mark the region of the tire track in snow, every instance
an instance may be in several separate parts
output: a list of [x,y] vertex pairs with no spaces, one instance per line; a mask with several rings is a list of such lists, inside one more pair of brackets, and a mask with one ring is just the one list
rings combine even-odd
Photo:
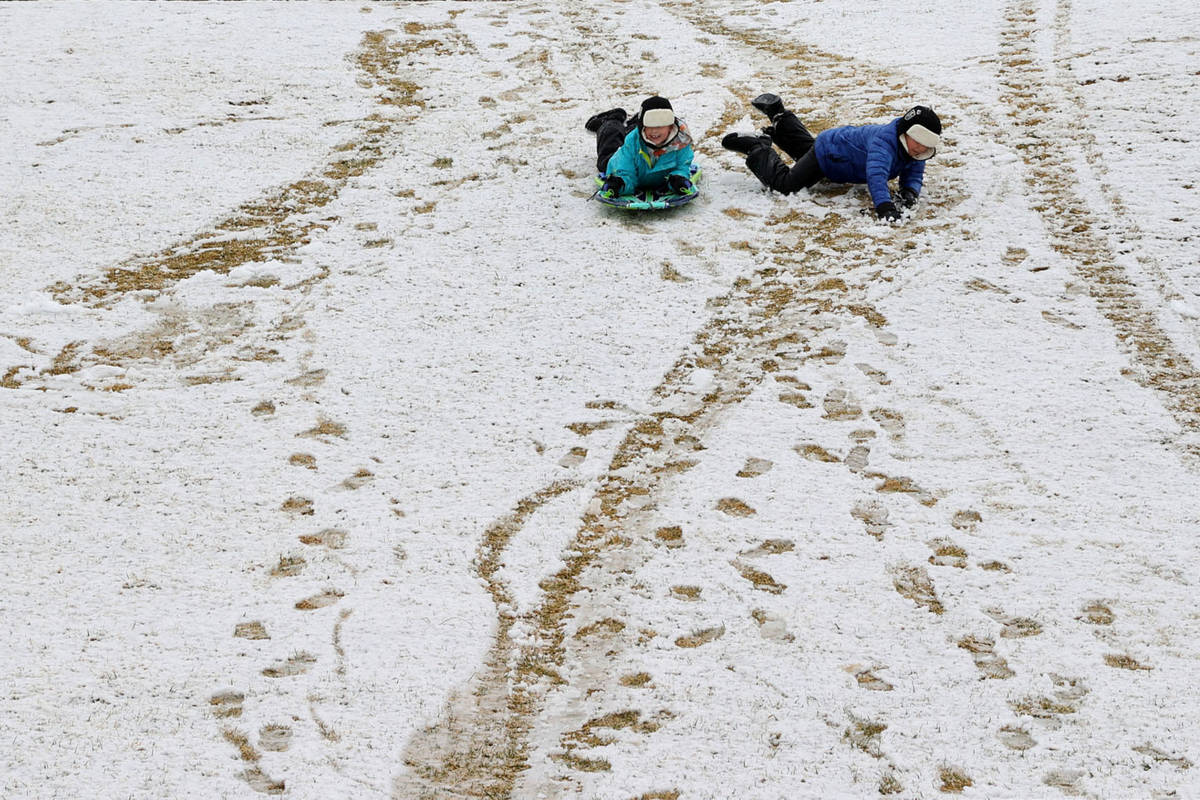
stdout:
[[[1133,364],[1125,375],[1157,393],[1188,439],[1180,448],[1191,457],[1200,456],[1200,376],[1195,365],[1163,329],[1158,313],[1147,306],[1143,291],[1113,248],[1112,237],[1123,240],[1125,228],[1136,242],[1137,228],[1121,214],[1118,226],[1100,218],[1091,207],[1075,173],[1076,164],[1067,145],[1082,140],[1085,150],[1095,153],[1098,149],[1064,81],[1054,73],[1052,65],[1066,56],[1060,51],[1048,67],[1038,54],[1038,3],[1028,0],[1007,4],[1001,33],[999,81],[1008,115],[1026,135],[1015,145],[1027,167],[1027,184],[1055,249],[1071,264],[1073,270],[1084,280],[1094,301],[1113,327],[1118,342]],[[1059,49],[1068,38],[1070,3],[1063,1],[1056,8],[1054,36]],[[1119,214],[1119,197],[1110,200]],[[1154,299],[1166,303],[1171,295]]]

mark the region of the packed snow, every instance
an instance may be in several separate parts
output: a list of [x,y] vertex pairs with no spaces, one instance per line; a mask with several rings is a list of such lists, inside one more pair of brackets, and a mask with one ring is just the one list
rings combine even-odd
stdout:
[[[0,795],[6,798],[658,798],[1184,798],[1200,796],[1200,587],[1200,247],[1197,243],[1200,10],[1184,0],[865,3],[846,1],[306,3],[13,3],[0,5],[0,186],[0,546],[3,555]],[[917,102],[934,106],[947,126],[918,206],[897,226],[875,221],[865,188],[825,185],[793,197],[767,193],[719,137],[766,124],[748,100],[773,90],[813,128],[887,121]],[[702,197],[682,209],[637,215],[590,202],[595,156],[588,115],[666,95],[698,139]]]

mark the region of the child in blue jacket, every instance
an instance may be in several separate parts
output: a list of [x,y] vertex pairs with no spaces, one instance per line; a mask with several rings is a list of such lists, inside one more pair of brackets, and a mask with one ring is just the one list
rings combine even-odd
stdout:
[[669,100],[654,95],[642,102],[640,113],[629,120],[623,108],[617,108],[594,115],[585,124],[586,129],[597,134],[597,168],[605,178],[600,191],[609,197],[629,194],[645,189],[686,194],[694,191],[690,178],[693,158],[692,139],[685,123],[675,115]]
[[[941,143],[942,124],[937,115],[928,107],[916,106],[887,124],[837,127],[822,132],[814,138],[792,111],[786,110],[777,94],[764,93],[750,102],[773,122],[762,135],[730,133],[721,142],[725,148],[746,155],[747,166],[764,185],[783,194],[789,194],[812,186],[822,179],[843,183],[867,184],[878,218],[893,221],[902,218],[889,191],[888,181],[898,177],[900,201],[908,208],[915,204],[922,188],[925,162],[935,154]],[[772,146],[777,145],[796,161],[788,169]]]

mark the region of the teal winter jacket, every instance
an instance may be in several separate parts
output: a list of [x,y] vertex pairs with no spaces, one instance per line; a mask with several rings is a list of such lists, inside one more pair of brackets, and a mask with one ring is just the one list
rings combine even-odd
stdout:
[[688,179],[694,155],[691,138],[686,125],[682,120],[677,120],[678,133],[660,147],[656,148],[644,141],[641,136],[641,129],[636,127],[628,133],[622,145],[611,157],[607,166],[607,176],[621,178],[627,194],[637,190],[657,188],[664,185],[669,175],[680,175]]

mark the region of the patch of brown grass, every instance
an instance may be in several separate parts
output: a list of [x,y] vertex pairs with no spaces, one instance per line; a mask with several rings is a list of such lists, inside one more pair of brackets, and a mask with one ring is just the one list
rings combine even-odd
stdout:
[[739,517],[749,517],[755,515],[756,511],[740,499],[729,497],[719,499],[716,505],[716,509],[730,516]]
[[256,762],[261,759],[261,755],[251,744],[248,737],[240,731],[231,728],[227,728],[222,731],[223,737],[237,748],[240,757],[243,761],[252,762]]
[[306,565],[305,558],[298,556],[287,555],[281,556],[278,562],[273,568],[270,574],[275,577],[293,577],[301,573]]
[[613,618],[606,618],[580,628],[575,635],[576,638],[583,638],[597,633],[610,634],[614,634],[619,633],[625,629],[625,623]]
[[324,418],[320,418],[317,424],[312,428],[297,434],[297,438],[310,438],[333,437],[345,439],[347,436],[348,430],[346,426],[340,423]]
[[675,641],[676,646],[683,648],[695,648],[711,642],[722,637],[726,631],[722,624],[721,626],[714,627],[701,630],[690,635],[678,637]]
[[734,562],[734,566],[738,569],[740,575],[753,584],[753,588],[775,594],[780,594],[786,590],[786,584],[779,583],[770,575],[747,564]]
[[941,785],[938,790],[945,793],[961,793],[964,789],[973,785],[973,781],[963,772],[957,768],[953,767],[941,767],[939,770],[939,777],[941,781]]
[[1142,664],[1132,657],[1124,654],[1106,654],[1103,658],[1106,665],[1111,667],[1135,671],[1140,670],[1148,671],[1153,668]]

